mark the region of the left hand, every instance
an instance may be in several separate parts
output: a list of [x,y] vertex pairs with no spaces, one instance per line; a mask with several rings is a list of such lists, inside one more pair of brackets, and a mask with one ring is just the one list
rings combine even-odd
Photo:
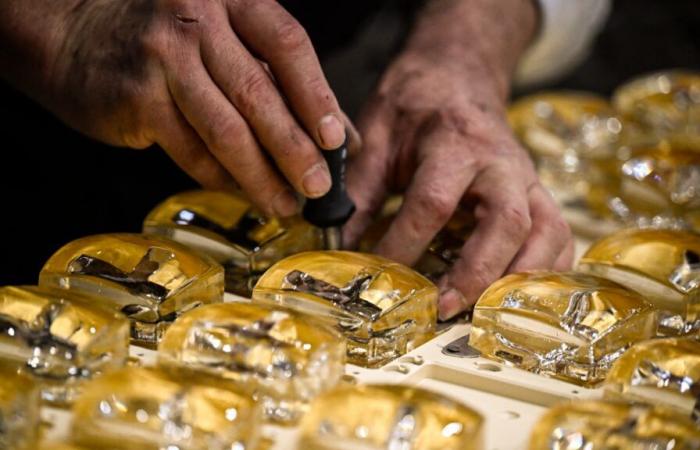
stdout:
[[571,232],[550,195],[540,183],[530,158],[514,138],[505,118],[505,97],[489,73],[479,65],[436,64],[428,54],[405,52],[392,65],[382,79],[373,98],[361,115],[357,123],[364,142],[363,151],[351,162],[348,171],[348,188],[357,205],[357,212],[345,229],[346,243],[356,242],[390,191],[405,192],[404,203],[388,230],[376,247],[376,252],[407,265],[413,265],[459,206],[472,208],[478,223],[451,270],[440,281],[439,318],[446,320],[471,307],[486,287],[506,273],[535,269],[566,269],[572,264],[573,244]]

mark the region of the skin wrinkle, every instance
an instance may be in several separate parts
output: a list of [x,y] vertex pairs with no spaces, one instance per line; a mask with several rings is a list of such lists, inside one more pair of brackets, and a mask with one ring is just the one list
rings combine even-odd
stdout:
[[[147,72],[145,52],[141,39],[152,24],[154,12],[153,2],[148,0],[133,0],[117,3],[107,0],[84,0],[72,10],[72,26],[62,49],[58,54],[58,65],[67,65],[63,78],[56,76],[54,82],[55,98],[63,104],[62,108],[70,108],[69,113],[75,123],[89,134],[98,134],[100,128],[117,126],[112,133],[117,139],[129,142],[138,140],[130,137],[131,123],[134,119],[133,111],[118,111],[119,106],[132,95],[136,95],[134,87],[146,78]],[[116,115],[122,119],[101,124],[85,124],[84,111],[87,107]],[[99,93],[90,97],[95,104],[88,106],[78,93],[87,88]],[[112,73],[121,73],[125,75],[118,83],[109,83],[102,81],[112,79]],[[82,36],[93,36],[99,43],[85,41]],[[113,26],[116,21],[120,26]],[[140,18],[134,22],[133,17]]]

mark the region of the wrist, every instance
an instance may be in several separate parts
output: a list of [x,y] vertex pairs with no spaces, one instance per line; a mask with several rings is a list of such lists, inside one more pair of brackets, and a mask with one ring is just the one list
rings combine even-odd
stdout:
[[39,101],[44,103],[50,95],[50,86],[57,55],[65,38],[68,16],[79,0],[6,0],[0,3],[0,14],[4,18],[0,23],[0,39],[4,43],[0,48],[0,76],[17,88]]
[[[520,57],[536,34],[539,17],[539,10],[534,0],[430,0],[417,20],[414,28],[405,46],[405,53],[421,55],[433,64],[463,71],[471,76],[478,76],[490,79],[501,98],[507,98],[512,75]],[[471,80],[465,77],[466,83]]]

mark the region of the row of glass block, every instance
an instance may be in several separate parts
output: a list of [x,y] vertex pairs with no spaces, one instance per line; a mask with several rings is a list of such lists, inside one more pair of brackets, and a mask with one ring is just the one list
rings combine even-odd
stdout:
[[604,382],[606,396],[614,400],[665,406],[688,417],[700,417],[700,319],[700,235],[688,231],[630,229],[616,233],[593,244],[579,262],[579,272],[560,273],[537,272],[509,275],[490,286],[479,299],[474,311],[470,342],[483,356],[536,373],[593,388]]
[[[28,379],[0,368],[5,382],[0,390],[0,409],[3,421],[3,448],[93,449],[98,448],[127,449],[255,449],[262,445],[260,436],[261,412],[251,397],[234,383],[228,384],[210,376],[181,370],[129,368],[110,373],[89,383],[74,407],[72,444],[41,444],[35,447],[39,397],[37,388]],[[440,395],[418,389],[396,386],[340,386],[319,396],[312,404],[300,425],[301,436],[296,448],[315,450],[411,448],[420,449],[480,449],[482,442],[483,419],[471,409]],[[541,418],[532,432],[530,449],[587,449],[632,448],[694,449],[700,442],[700,430],[682,407],[690,403],[688,398],[678,397],[661,405],[657,402],[658,394],[648,395],[658,388],[659,374],[691,362],[697,375],[698,341],[688,338],[651,341],[634,347],[616,365],[617,370],[653,374],[656,379],[647,378],[647,384],[633,384],[634,395],[650,404],[632,404],[611,400],[568,403],[555,406]],[[650,357],[664,366],[656,370],[647,367],[634,369],[635,364]]]
[[[270,444],[261,435],[263,420],[260,404],[237,384],[193,371],[131,367],[108,373],[87,384],[83,393],[74,405],[69,437],[64,443],[44,442],[36,435],[40,424],[38,411],[39,399],[38,391],[29,379],[21,378],[12,370],[0,386],[0,409],[3,431],[0,435],[0,448],[20,450],[47,449],[176,450],[260,450]],[[483,418],[472,409],[441,395],[417,388],[386,385],[351,386],[343,385],[328,391],[315,399],[299,425],[298,441],[290,447],[307,450],[335,450],[355,448],[369,449],[476,450],[483,448]]]
[[581,209],[596,218],[613,218],[627,225],[661,228],[688,228],[700,230],[700,74],[676,71],[651,74],[634,80],[620,87],[613,96],[612,103],[597,95],[575,92],[546,92],[523,98],[510,107],[509,120],[517,136],[533,155],[542,181],[565,206]]

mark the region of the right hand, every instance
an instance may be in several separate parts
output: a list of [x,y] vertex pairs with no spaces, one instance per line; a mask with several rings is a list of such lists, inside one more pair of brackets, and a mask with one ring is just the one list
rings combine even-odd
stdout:
[[[49,108],[70,125],[96,138],[113,145],[143,148],[158,143],[180,167],[206,188],[226,189],[238,184],[261,210],[269,215],[286,216],[296,213],[298,205],[293,190],[311,198],[323,195],[330,187],[331,182],[327,166],[318,148],[331,149],[339,147],[345,139],[345,128],[351,128],[325,78],[309,38],[299,23],[274,0],[83,0],[66,18],[65,39],[58,45],[47,77]],[[351,130],[351,141],[357,134]]]

